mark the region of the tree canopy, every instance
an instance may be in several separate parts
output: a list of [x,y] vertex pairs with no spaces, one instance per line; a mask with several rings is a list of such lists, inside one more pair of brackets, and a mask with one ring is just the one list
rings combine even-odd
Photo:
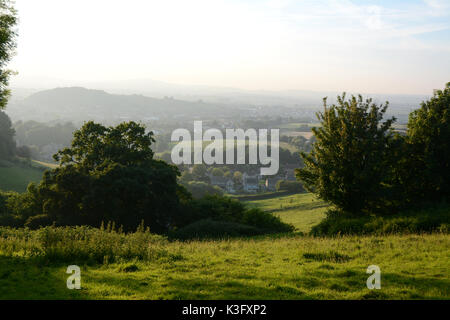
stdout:
[[12,56],[16,47],[16,41],[17,33],[15,29],[14,29],[17,23],[17,14],[10,0],[0,0],[0,111],[6,107],[10,94],[10,90],[8,89],[9,79],[13,72],[6,67]]
[[113,221],[117,224],[123,225],[125,230],[135,229],[142,220],[156,232],[163,231],[173,224],[179,205],[177,177],[179,173],[177,168],[162,161],[153,159],[153,153],[150,147],[153,141],[153,132],[146,133],[145,127],[134,122],[122,123],[115,127],[108,127],[92,122],[86,122],[83,127],[75,132],[71,146],[60,151],[54,157],[60,164],[58,168],[46,172],[35,194],[35,199],[41,199],[41,212],[57,224],[66,225],[86,225],[100,226],[101,222]]
[[382,121],[389,103],[379,106],[373,103],[371,99],[363,100],[362,96],[353,96],[346,101],[345,93],[337,99],[337,105],[328,106],[324,98],[324,111],[317,114],[321,127],[312,128],[317,140],[310,153],[300,153],[306,166],[302,169],[297,169],[297,176],[308,190],[317,193],[319,197],[332,203],[344,212],[352,214],[366,214],[376,211],[383,210],[391,187],[389,182],[392,160],[391,148],[393,137],[391,126],[395,118]]
[[16,145],[14,139],[14,135],[15,131],[12,127],[11,121],[7,114],[0,110],[0,159],[6,160],[11,158],[15,155],[16,149]]
[[408,148],[405,160],[406,166],[404,169],[405,183],[405,189],[409,190],[409,198],[410,200],[419,198],[423,200],[450,200],[450,87],[450,83],[447,83],[444,90],[438,90],[430,100],[422,103],[420,108],[412,112],[409,117],[407,136]]

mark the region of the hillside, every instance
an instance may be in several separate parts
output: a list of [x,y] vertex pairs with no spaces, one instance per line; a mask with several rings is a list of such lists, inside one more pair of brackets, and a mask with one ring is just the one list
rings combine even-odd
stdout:
[[279,217],[285,222],[292,224],[299,231],[306,233],[310,231],[312,227],[320,222],[325,216],[325,211],[330,206],[323,201],[316,198],[313,194],[309,193],[289,195],[279,196],[275,192],[269,199],[246,201],[249,205],[257,207],[270,212]]
[[0,165],[0,190],[7,191],[11,191],[22,192],[26,191],[27,186],[31,182],[39,183],[42,179],[43,171],[48,168],[54,168],[54,165],[43,162],[32,160],[32,163],[29,164],[9,162],[8,163],[2,162]]
[[109,119],[139,119],[167,117],[183,117],[188,119],[192,117],[212,115],[225,115],[234,110],[230,105],[225,108],[220,104],[186,101],[167,97],[162,99],[136,95],[111,94],[101,90],[96,90],[79,87],[66,87],[40,91],[22,99],[15,99],[9,106],[8,111],[13,117],[21,119],[31,119],[39,121],[53,119],[76,121],[82,121],[88,119],[100,120]]
[[[141,260],[130,258],[109,263],[106,256],[103,264],[87,263],[83,257],[100,250],[99,241],[103,247],[118,245],[110,242],[116,237],[112,233],[104,231],[92,239],[92,247],[86,241],[75,245],[75,251],[68,247],[71,241],[65,242],[46,253],[45,248],[40,259],[25,255],[20,248],[25,245],[19,233],[0,230],[0,299],[221,299],[450,299],[450,278],[449,273],[450,237],[446,234],[372,236],[357,237],[317,238],[296,235],[286,235],[210,241],[172,242],[156,239],[148,245],[149,256]],[[286,221],[293,221],[299,230],[306,230],[313,223],[311,216],[319,220],[325,205],[308,194],[254,201],[253,204],[282,215]],[[81,269],[81,290],[66,290],[67,277],[66,270],[68,264],[78,264]],[[366,268],[373,263],[381,268],[381,290],[368,290],[366,286]],[[39,237],[32,236],[30,242],[26,245],[28,252],[38,252],[44,247],[38,242]],[[138,234],[126,236],[135,246],[140,244]]]

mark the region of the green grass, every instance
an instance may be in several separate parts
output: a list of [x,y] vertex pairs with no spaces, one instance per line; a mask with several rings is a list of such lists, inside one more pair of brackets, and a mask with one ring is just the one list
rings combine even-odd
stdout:
[[0,167],[0,189],[4,191],[11,191],[24,192],[30,182],[38,182],[42,180],[43,171],[37,168],[31,167],[14,166],[10,167]]
[[[0,299],[450,299],[450,236],[444,233],[376,236],[349,236],[321,238],[291,234],[225,240],[178,242],[144,234],[123,235],[104,231],[79,231],[58,229],[54,231],[50,230],[30,231],[0,230]],[[284,221],[291,222],[301,231],[306,232],[323,218],[327,205],[310,194],[302,194],[282,196],[273,193],[272,198],[248,201],[249,205],[258,207],[281,216]],[[70,290],[66,288],[66,267],[72,263],[81,267],[81,290]],[[381,290],[369,290],[366,286],[368,265],[378,265],[381,270]]]
[[24,158],[17,158],[14,162],[6,161],[2,161],[0,164],[0,190],[9,191],[24,192],[30,182],[39,183],[42,179],[44,169],[54,169],[58,165],[50,163],[34,160],[28,160]]
[[[79,264],[81,271],[81,290],[70,290],[66,288],[66,269],[70,262],[64,264],[38,262],[20,255],[12,256],[0,255],[0,299],[246,299],[450,299],[450,293],[450,237],[444,234],[370,237],[317,238],[294,236],[290,237],[219,241],[169,242],[163,246],[168,255],[148,261],[125,261],[112,264],[96,265]],[[373,263],[381,268],[381,290],[368,290],[366,286],[366,268]]]
[[282,220],[284,222],[292,224],[297,230],[305,233],[309,232],[314,225],[316,225],[325,218],[325,212],[329,207],[329,205],[323,201],[318,199],[312,193],[300,194],[288,195],[261,200],[246,201],[249,205],[254,206],[273,213],[274,215],[279,216]]

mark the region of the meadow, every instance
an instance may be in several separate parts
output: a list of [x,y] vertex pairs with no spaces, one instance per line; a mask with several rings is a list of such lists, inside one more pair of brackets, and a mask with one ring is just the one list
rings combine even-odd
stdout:
[[[223,299],[450,299],[449,265],[450,251],[450,237],[442,234],[429,235],[420,235],[373,237],[314,238],[297,236],[273,238],[223,240],[219,241],[168,242],[160,246],[161,253],[148,260],[124,260],[113,263],[95,264],[85,264],[81,261],[53,263],[19,255],[0,255],[0,299]],[[70,290],[66,288],[66,269],[69,264],[78,264],[81,269],[81,290]],[[381,290],[368,290],[366,286],[366,268],[373,263],[381,268]]]
[[[376,236],[346,236],[325,238],[306,236],[299,232],[291,234],[189,242],[174,241],[142,231],[126,235],[107,228],[103,230],[86,228],[48,228],[34,231],[7,229],[0,229],[0,299],[7,299],[450,299],[450,236],[444,233]],[[322,218],[327,205],[308,194],[299,194],[252,201],[248,204],[270,211],[295,225],[298,231],[307,232],[314,223]],[[73,264],[81,266],[81,290],[70,290],[66,288],[66,267]],[[369,290],[366,286],[368,265],[378,265],[381,270],[381,290]]]
[[36,168],[31,167],[25,168],[18,166],[13,166],[9,167],[0,167],[0,190],[9,191],[24,192],[30,182],[34,182],[38,183],[41,182],[43,171]]
[[15,162],[3,161],[0,162],[0,190],[7,191],[15,191],[20,193],[26,191],[28,184],[31,182],[39,183],[42,179],[43,171],[46,169],[53,169],[57,165],[35,160],[28,160],[19,158],[19,160]]
[[307,193],[286,195],[278,196],[275,192],[273,196],[267,199],[257,200],[251,200],[247,202],[250,205],[267,211],[281,218],[284,222],[292,224],[296,229],[296,230],[304,233],[308,233],[314,225],[318,224],[321,220],[325,218],[325,211],[330,207],[327,203],[315,197],[312,193]]

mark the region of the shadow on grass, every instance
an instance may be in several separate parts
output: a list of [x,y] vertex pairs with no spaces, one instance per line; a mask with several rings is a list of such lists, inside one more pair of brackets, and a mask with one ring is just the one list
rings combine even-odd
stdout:
[[340,299],[350,296],[357,299],[450,299],[450,281],[446,275],[426,276],[415,274],[381,273],[382,286],[380,290],[367,290],[366,285],[367,275],[363,269],[353,268],[346,270],[336,269],[337,264],[327,264],[310,272],[301,272],[295,276],[279,275],[261,276],[256,273],[242,271],[240,274],[223,274],[205,271],[205,276],[194,274],[189,270],[182,272],[176,268],[171,272],[167,272],[162,265],[148,271],[122,272],[117,272],[117,267],[90,266],[83,277],[84,266],[79,265],[82,269],[82,290],[70,290],[66,288],[66,280],[69,275],[65,273],[67,264],[44,264],[32,259],[0,256],[0,299],[108,299],[112,298],[129,299],[174,299],[178,300],[189,299],[287,299],[295,300],[308,299]]
[[[321,279],[320,285],[324,284],[327,288],[336,292],[355,291],[360,291],[358,299],[376,299],[380,300],[391,299],[450,299],[450,279],[443,277],[423,277],[419,275],[406,275],[394,273],[381,273],[381,289],[377,290],[369,290],[366,286],[366,282],[369,275],[360,270],[350,269],[344,271],[340,270],[334,272],[329,264],[325,264],[326,267],[320,269],[320,271],[316,271],[309,274],[312,279]],[[319,282],[305,281],[305,288],[316,287]]]
[[188,299],[245,299],[265,300],[270,299],[302,300],[307,299],[344,299],[348,293],[353,299],[449,299],[449,285],[448,279],[424,278],[394,274],[382,274],[382,290],[369,290],[366,286],[367,274],[363,272],[344,271],[336,272],[315,272],[298,277],[259,277],[255,274],[245,276],[239,275],[216,277],[211,275],[203,277],[195,276],[187,273],[183,276],[179,273],[174,272],[173,276],[160,274],[151,276],[144,279],[140,276],[123,278],[102,274],[90,275],[91,286],[107,284],[111,291],[122,298],[167,299],[183,300]]
[[71,290],[67,288],[66,281],[70,275],[65,273],[67,266],[62,264],[48,266],[33,259],[17,257],[0,256],[0,299],[17,300],[25,299],[29,300],[50,299],[85,299],[89,297],[86,290]]
[[156,300],[162,299],[175,300],[189,300],[216,299],[220,300],[227,299],[256,299],[260,300],[269,299],[311,299],[302,290],[290,286],[280,285],[259,286],[238,278],[228,279],[216,279],[196,277],[182,278],[173,278],[169,276],[163,280],[153,277],[145,280],[136,278],[119,279],[113,276],[98,275],[92,276],[91,274],[90,280],[93,286],[107,283],[112,292],[113,297],[121,293],[121,298],[132,297],[133,296]]

